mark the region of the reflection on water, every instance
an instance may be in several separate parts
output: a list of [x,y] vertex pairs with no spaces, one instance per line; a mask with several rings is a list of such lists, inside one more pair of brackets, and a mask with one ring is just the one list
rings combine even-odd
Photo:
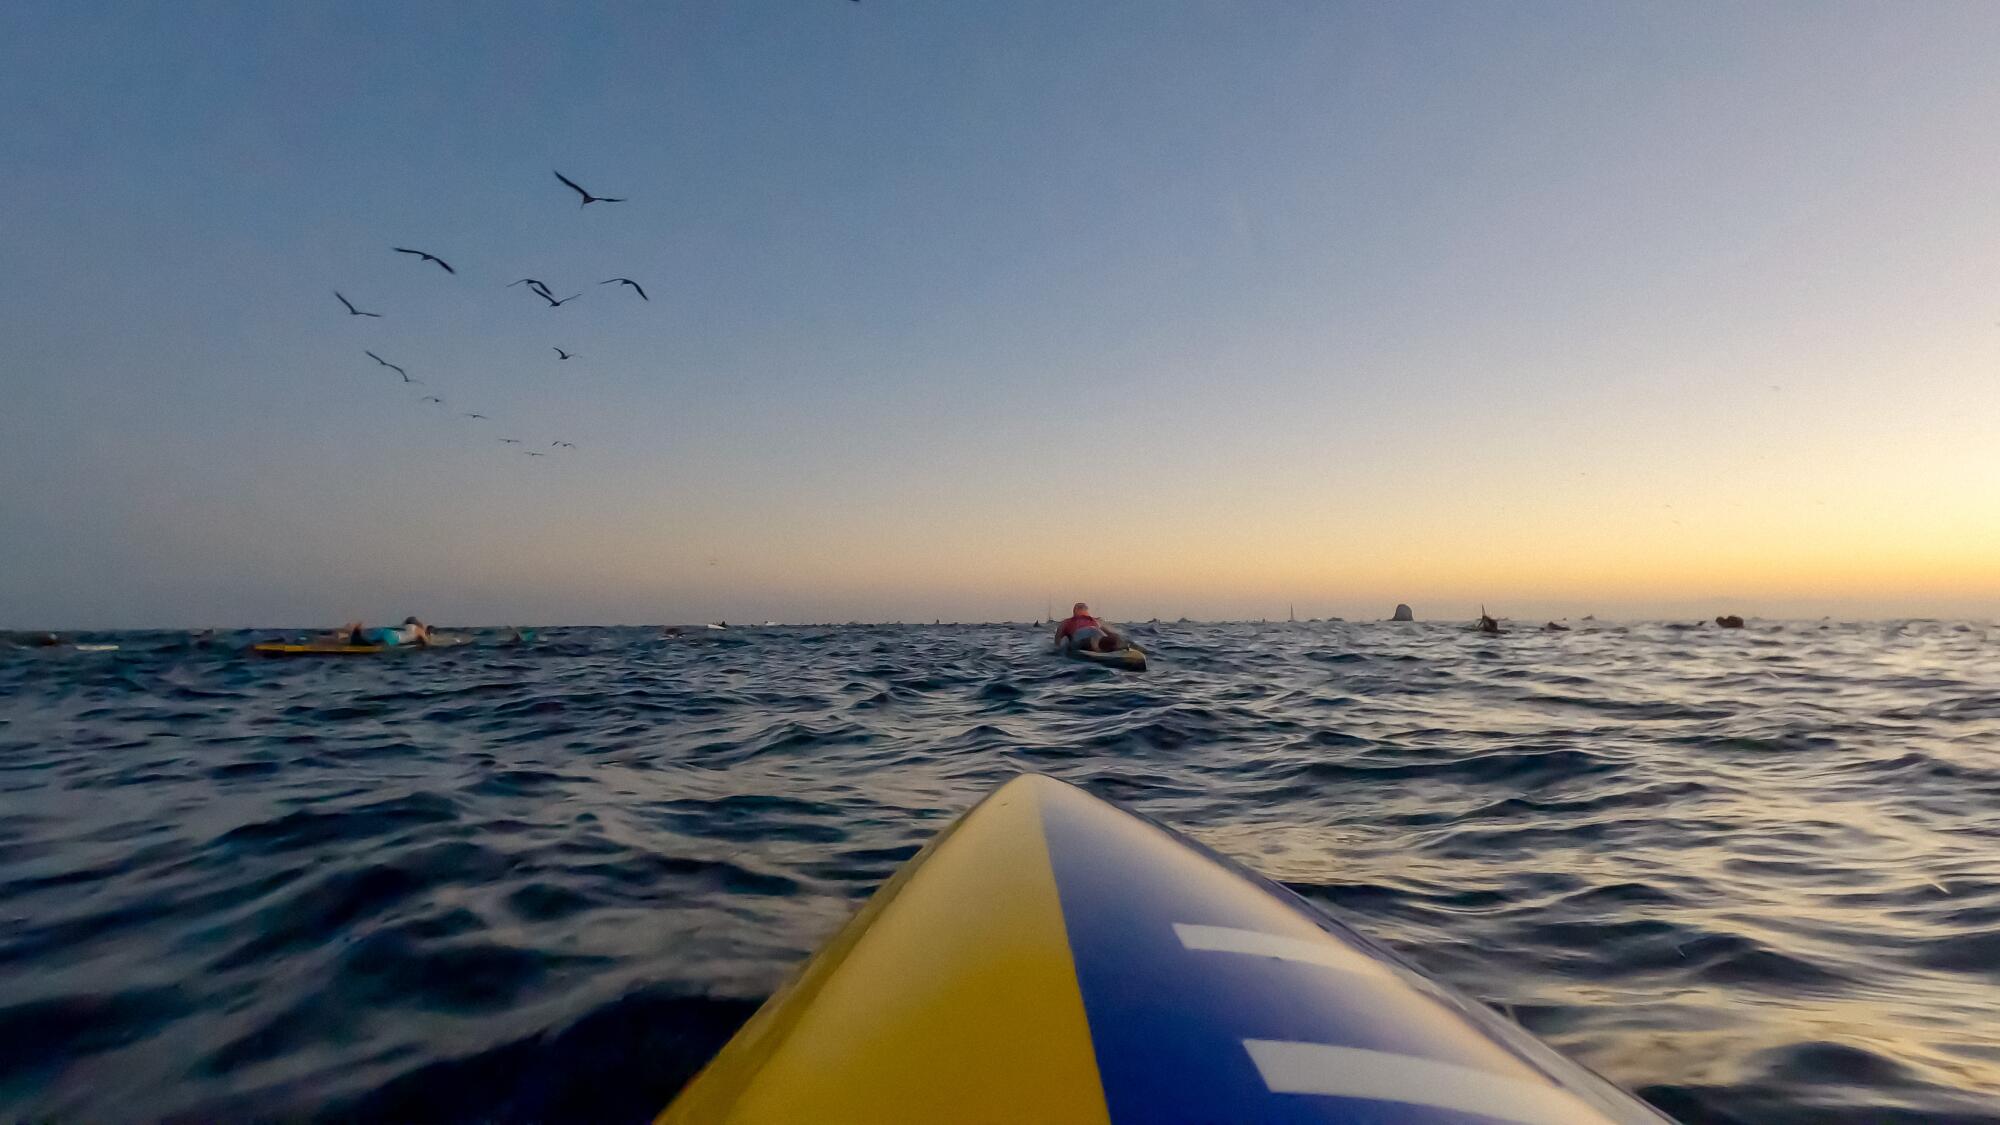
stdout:
[[1281,880],[1687,1121],[2000,1121],[2000,631],[1979,624],[1753,624],[1745,631],[1611,625],[1486,637],[1443,624],[1141,625],[1155,668],[1142,678],[1043,657],[1037,631],[1001,627],[730,630],[672,638],[638,630],[549,630],[529,649],[490,645],[349,662],[271,662],[130,633],[115,652],[0,651],[0,1117],[283,1114],[444,1119],[639,1119],[656,1110],[815,943],[948,819],[1014,772],[1047,771],[1180,827]]

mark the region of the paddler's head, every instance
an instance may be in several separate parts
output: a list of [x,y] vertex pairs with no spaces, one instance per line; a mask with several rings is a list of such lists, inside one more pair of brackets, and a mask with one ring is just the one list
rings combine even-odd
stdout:
[[1085,616],[1089,615],[1089,608],[1087,604],[1083,602],[1074,603],[1072,611],[1073,616]]

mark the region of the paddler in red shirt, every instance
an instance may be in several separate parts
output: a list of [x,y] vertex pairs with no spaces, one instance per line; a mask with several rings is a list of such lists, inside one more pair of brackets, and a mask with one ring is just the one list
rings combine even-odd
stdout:
[[1081,649],[1085,651],[1110,652],[1116,651],[1122,646],[1118,636],[1091,614],[1086,603],[1078,602],[1073,607],[1072,616],[1060,624],[1054,639],[1055,647],[1059,650]]

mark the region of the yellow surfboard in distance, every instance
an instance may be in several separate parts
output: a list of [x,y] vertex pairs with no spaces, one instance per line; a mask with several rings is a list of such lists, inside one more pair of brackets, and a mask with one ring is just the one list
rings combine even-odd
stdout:
[[1145,652],[1136,645],[1129,645],[1125,648],[1109,653],[1103,653],[1079,650],[1068,653],[1071,658],[1099,664],[1128,671],[1147,671],[1147,660]]
[[973,1122],[1105,1123],[1109,1120],[1041,822],[1041,800],[1049,780],[1025,776],[1002,787],[904,866],[784,989],[775,994],[658,1118],[659,1125],[810,1122],[819,1125]]

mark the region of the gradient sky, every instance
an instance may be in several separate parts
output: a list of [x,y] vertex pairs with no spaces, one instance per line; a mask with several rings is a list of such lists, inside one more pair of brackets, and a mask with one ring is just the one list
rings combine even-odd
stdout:
[[[0,24],[0,627],[287,624],[416,614],[461,622],[1029,618],[1083,596],[1114,616],[1383,616],[1399,600],[1426,616],[1694,613],[1996,615],[2000,598],[2000,4],[1426,4],[709,0],[656,5],[4,4]],[[526,274],[585,297],[556,311],[505,283]],[[629,202],[580,208],[550,169]],[[580,445],[531,460],[498,437]],[[459,275],[389,252],[393,244],[436,251]],[[646,284],[652,301],[595,282],[623,274]],[[367,348],[427,381],[406,390]],[[346,317],[334,288],[384,319]]]

